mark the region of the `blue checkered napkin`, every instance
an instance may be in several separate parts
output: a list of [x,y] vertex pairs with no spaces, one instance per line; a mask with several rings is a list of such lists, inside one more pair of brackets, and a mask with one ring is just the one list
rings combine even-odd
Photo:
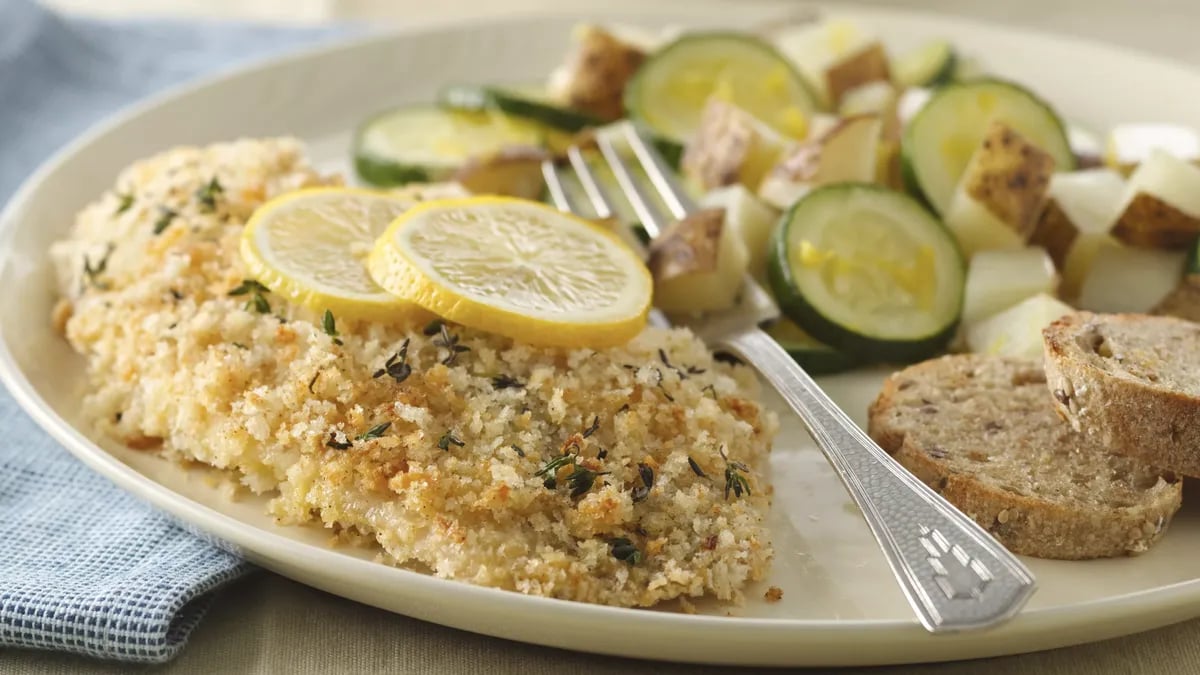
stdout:
[[[184,531],[165,516],[129,496],[83,466],[33,424],[8,394],[0,391],[0,646],[58,650],[127,661],[164,662],[177,654],[204,613],[216,588],[250,571],[250,565]],[[281,29],[243,25],[157,22],[107,22],[61,17],[25,0],[0,0],[0,203],[5,202],[22,179],[58,147],[101,118],[140,97],[203,72],[331,35],[336,29]]]

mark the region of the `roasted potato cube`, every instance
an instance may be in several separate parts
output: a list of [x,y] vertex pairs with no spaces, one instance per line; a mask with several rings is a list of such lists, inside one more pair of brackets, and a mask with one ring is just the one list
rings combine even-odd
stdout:
[[875,179],[878,167],[881,126],[880,118],[874,115],[863,115],[845,119],[819,137],[795,145],[784,153],[759,186],[759,197],[779,210],[787,209],[799,198],[816,185],[845,181],[871,182]]
[[775,162],[784,149],[784,142],[781,136],[750,114],[728,102],[713,98],[706,103],[697,132],[687,145],[682,160],[681,166],[684,177],[703,191],[739,183],[755,191],[765,174]]
[[1051,176],[1054,170],[1054,158],[1026,140],[1005,124],[994,120],[989,127],[982,143],[970,160],[945,220],[968,256],[979,250],[1022,247],[1032,235],[1044,205]]
[[625,85],[645,59],[646,53],[642,48],[624,41],[602,28],[589,25],[580,27],[576,32],[576,44],[562,70],[561,81],[554,89],[561,89],[561,95],[567,105],[592,114],[604,121],[612,121],[620,118],[624,112],[623,98]]
[[840,105],[843,96],[846,92],[868,83],[878,81],[890,82],[891,78],[888,63],[888,58],[880,42],[872,42],[853,54],[829,67],[825,73],[826,83],[831,101],[835,106]]
[[1133,196],[1111,230],[1112,235],[1128,245],[1149,248],[1184,248],[1192,245],[1200,234],[1200,219],[1188,214],[1155,196],[1140,192]]
[[726,309],[733,305],[747,270],[748,251],[732,228],[726,226],[724,208],[700,210],[673,224],[651,243],[649,267],[655,280],[655,305],[668,313],[693,313]]
[[1050,199],[1046,204],[1029,239],[1029,244],[1043,248],[1049,254],[1057,269],[1061,270],[1065,268],[1068,253],[1079,235],[1079,231],[1056,200]]

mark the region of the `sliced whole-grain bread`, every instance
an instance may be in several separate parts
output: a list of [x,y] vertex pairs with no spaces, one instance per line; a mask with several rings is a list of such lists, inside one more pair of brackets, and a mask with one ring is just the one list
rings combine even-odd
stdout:
[[1048,558],[1083,559],[1142,553],[1160,538],[1181,503],[1181,482],[1139,461],[1107,451],[1083,434],[1077,433],[1056,414],[1040,364],[1026,360],[976,355],[952,355],[917,364],[890,376],[869,412],[869,434],[907,469],[980,524],[1014,553]]
[[1083,312],[1063,317],[1043,330],[1047,382],[1060,414],[1073,425],[1109,449],[1188,476],[1200,476],[1200,324],[1173,317],[1126,314],[1095,314]]

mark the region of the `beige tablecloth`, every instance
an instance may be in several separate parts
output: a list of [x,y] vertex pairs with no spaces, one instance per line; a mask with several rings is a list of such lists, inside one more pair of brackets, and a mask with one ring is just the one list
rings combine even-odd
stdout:
[[[732,672],[727,669],[667,665],[559,651],[465,633],[359,605],[263,572],[224,592],[180,659],[155,671],[174,674],[224,673],[301,674],[344,673],[484,673],[488,675],[595,674]],[[921,8],[1102,39],[1186,61],[1200,67],[1200,0],[948,0],[901,0],[876,4]],[[313,22],[337,17],[382,18],[401,22],[411,16],[463,16],[551,8],[601,6],[636,7],[646,0],[442,0],[433,3],[410,0],[48,0],[60,8],[112,15],[182,13]],[[841,671],[894,675],[924,673],[951,675],[974,673],[1060,675],[1200,673],[1200,619],[1140,635],[1054,651],[982,661]],[[0,673],[127,672],[141,669],[40,652],[9,650],[0,652]]]

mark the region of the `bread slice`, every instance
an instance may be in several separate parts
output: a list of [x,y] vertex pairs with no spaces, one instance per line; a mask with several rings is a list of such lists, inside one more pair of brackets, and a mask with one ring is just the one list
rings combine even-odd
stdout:
[[1181,502],[1181,481],[1137,461],[1099,448],[1084,435],[1076,433],[1056,415],[1041,366],[1034,361],[977,355],[952,355],[917,364],[891,376],[870,408],[868,433],[906,468],[981,525],[1014,553],[1056,559],[1085,559],[1142,553],[1161,537]]
[[1058,411],[1077,430],[1081,430],[1105,447],[1187,476],[1200,476],[1200,324],[1172,317],[1125,314],[1095,314],[1082,312],[1063,317],[1043,330],[1046,376]]

